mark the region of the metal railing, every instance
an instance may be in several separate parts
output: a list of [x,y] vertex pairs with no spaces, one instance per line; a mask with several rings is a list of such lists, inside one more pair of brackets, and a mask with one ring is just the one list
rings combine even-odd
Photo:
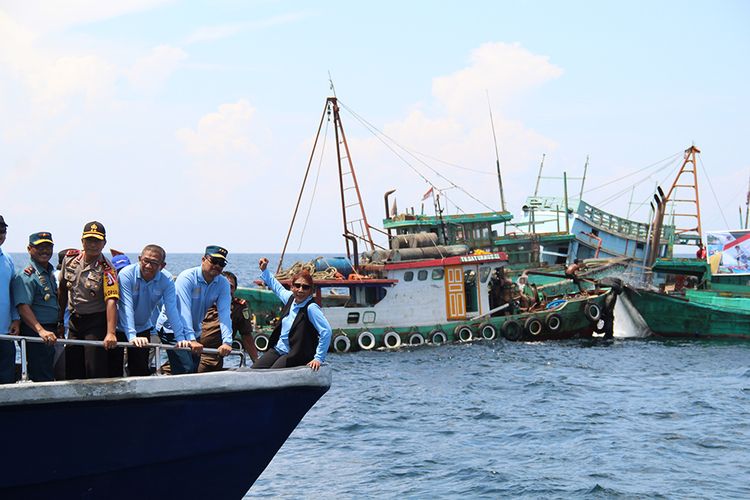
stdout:
[[[14,341],[20,343],[21,359],[21,381],[25,382],[29,381],[28,377],[27,356],[27,342],[38,343],[46,343],[40,337],[18,336],[14,335],[0,334],[0,341]],[[155,375],[162,375],[161,366],[161,350],[167,351],[171,350],[178,351],[193,351],[188,347],[178,347],[175,345],[149,343],[142,347],[138,347],[128,342],[116,342],[116,348],[152,348],[155,350],[156,370]],[[56,344],[79,346],[90,346],[104,348],[102,341],[98,341],[69,339],[61,339],[57,338]],[[226,356],[235,355],[239,356],[239,366],[242,367],[246,366],[245,352],[242,350],[233,350]],[[203,348],[201,353],[210,354],[219,354],[218,349],[210,348]]]

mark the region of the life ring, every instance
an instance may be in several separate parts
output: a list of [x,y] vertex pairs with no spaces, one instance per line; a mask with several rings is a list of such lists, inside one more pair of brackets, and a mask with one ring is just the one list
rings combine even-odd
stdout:
[[471,329],[468,325],[460,325],[455,328],[454,333],[455,337],[462,342],[467,342],[471,341],[473,337],[473,333]]
[[587,303],[584,308],[584,313],[587,318],[592,322],[596,323],[601,317],[601,308],[597,304],[593,303]]
[[408,344],[411,346],[419,346],[424,344],[425,340],[422,334],[417,332],[413,332],[415,333],[410,334],[408,338]]
[[523,335],[523,329],[521,325],[517,321],[513,320],[506,320],[501,327],[501,335],[508,340],[513,341],[517,341],[521,339]]
[[254,339],[254,343],[257,350],[263,352],[268,350],[270,337],[265,334],[260,333],[255,335]]
[[443,331],[438,329],[439,330],[433,330],[430,334],[429,338],[431,343],[435,345],[439,345],[444,344],[448,342],[447,335]]
[[383,343],[386,348],[396,349],[400,347],[402,342],[400,336],[397,332],[393,331],[389,331],[385,333],[383,339]]
[[497,328],[493,324],[489,323],[484,323],[479,326],[479,332],[482,338],[486,340],[493,340],[497,338]]
[[531,335],[535,337],[539,335],[543,331],[544,327],[542,321],[534,316],[530,316],[525,322],[524,326],[524,330]]
[[335,337],[332,343],[335,352],[339,353],[343,353],[350,352],[352,346],[351,341],[344,333]]
[[562,326],[562,317],[558,314],[554,313],[547,316],[546,321],[546,325],[549,331],[554,333],[560,330]]
[[357,337],[357,344],[361,350],[369,350],[373,349],[376,345],[376,338],[371,332],[367,331],[362,331]]

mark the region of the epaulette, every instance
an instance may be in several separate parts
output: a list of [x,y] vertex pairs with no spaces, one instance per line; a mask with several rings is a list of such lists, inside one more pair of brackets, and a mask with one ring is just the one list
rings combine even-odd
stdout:
[[31,265],[29,266],[23,270],[24,274],[28,276],[31,276],[34,272],[34,270],[32,266]]
[[66,254],[66,256],[75,256],[80,254],[80,250],[76,249],[70,249]]
[[241,298],[237,298],[237,302],[242,305],[246,305],[247,303],[247,301],[246,300]]
[[106,258],[102,258],[101,260],[100,258],[100,265],[101,263],[103,269],[105,272],[114,270],[114,269],[109,263]]

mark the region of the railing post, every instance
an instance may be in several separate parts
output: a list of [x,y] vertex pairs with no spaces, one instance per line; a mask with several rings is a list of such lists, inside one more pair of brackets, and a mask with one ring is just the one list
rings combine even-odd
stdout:
[[161,348],[157,346],[155,349],[155,373],[157,376],[162,375],[161,364]]
[[26,340],[22,338],[20,339],[21,355],[21,382],[28,382],[27,359],[27,351]]

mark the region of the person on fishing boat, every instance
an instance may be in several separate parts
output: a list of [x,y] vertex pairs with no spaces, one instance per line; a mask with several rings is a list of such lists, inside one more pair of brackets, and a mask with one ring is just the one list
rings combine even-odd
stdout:
[[112,350],[116,348],[117,302],[119,298],[119,288],[115,269],[102,252],[106,242],[106,230],[101,222],[93,221],[85,224],[81,240],[83,251],[72,250],[67,253],[63,261],[58,292],[60,310],[57,323],[64,323],[63,312],[67,307],[70,311],[68,339],[102,341],[104,348],[92,346],[66,346],[66,379],[113,377],[122,376],[122,357]]
[[[0,249],[0,334],[18,335],[20,328],[20,318],[18,312],[13,303],[12,281],[15,273],[15,268],[11,257]],[[14,342],[6,341],[0,341],[0,384],[15,383],[15,363],[16,351]],[[0,248],[5,241],[7,234],[7,225],[2,215],[0,215]]]
[[251,367],[255,369],[282,368],[307,365],[316,372],[325,360],[332,334],[330,325],[318,304],[313,301],[314,284],[312,275],[305,269],[292,276],[291,290],[285,289],[267,268],[268,258],[262,258],[258,261],[261,272],[260,278],[277,296],[285,304],[281,314],[281,320],[274,330],[269,340],[270,349]]
[[192,352],[180,350],[167,350],[172,374],[195,373],[198,367],[203,346],[199,341],[202,331],[202,322],[209,308],[216,303],[218,314],[222,344],[217,348],[222,357],[232,352],[231,305],[231,291],[229,281],[221,273],[227,263],[228,251],[223,247],[213,245],[206,247],[200,266],[184,270],[178,276],[175,283],[178,309],[182,320],[182,332],[178,332],[168,319],[166,308],[162,308],[157,324],[162,342],[175,344],[179,347],[190,348]]
[[[120,288],[120,300],[118,304],[118,336],[122,335],[134,348],[128,349],[128,371],[131,376],[150,376],[149,359],[149,349],[144,347],[149,343],[151,332],[154,326],[152,320],[157,304],[163,304],[166,314],[176,335],[182,335],[183,324],[177,304],[175,285],[170,273],[164,270],[166,263],[166,252],[160,245],[151,244],[144,247],[138,259],[138,263],[127,265],[119,271],[118,277]],[[113,256],[113,263],[120,257],[128,258],[123,255]]]
[[571,279],[577,286],[582,293],[584,290],[581,284],[581,280],[576,274],[583,269],[584,265],[580,259],[575,259],[573,263],[566,267],[564,274],[566,278]]
[[[237,278],[235,274],[225,270],[222,274],[228,279],[230,284],[232,297],[231,308],[231,315],[232,331],[239,334],[244,350],[248,353],[254,363],[258,360],[258,353],[254,343],[251,316],[246,300],[234,296],[237,286]],[[221,344],[221,333],[217,306],[213,305],[208,311],[203,321],[200,343],[206,348],[218,348]],[[223,360],[219,355],[202,353],[197,373],[216,371],[223,369]]]
[[13,282],[14,303],[22,320],[19,333],[24,336],[41,338],[45,343],[27,342],[28,377],[35,382],[52,381],[55,377],[54,371],[55,343],[58,337],[64,336],[64,325],[56,323],[60,312],[57,300],[57,282],[55,278],[54,267],[49,263],[53,253],[53,241],[51,232],[38,232],[30,235],[27,249],[30,256],[30,263],[26,268],[16,273]]

